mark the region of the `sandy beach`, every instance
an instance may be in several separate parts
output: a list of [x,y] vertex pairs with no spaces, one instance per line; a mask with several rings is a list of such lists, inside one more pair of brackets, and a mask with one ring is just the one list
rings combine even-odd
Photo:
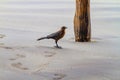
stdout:
[[[53,8],[53,4],[58,2],[52,1],[51,4],[50,2],[48,7],[45,7],[46,2],[44,2],[34,3],[35,7],[30,7],[30,9],[29,10],[29,6],[34,6],[29,3],[22,1],[21,0],[21,4],[17,5],[14,1],[10,3],[4,2],[1,3],[2,8],[0,8],[1,13],[0,14],[0,80],[120,80],[120,31],[119,33],[120,28],[119,25],[120,25],[119,21],[120,21],[119,11],[113,9],[116,9],[114,8],[120,9],[120,5],[116,2],[106,5],[106,3],[102,4],[101,2],[99,3],[92,1],[91,4],[91,10],[92,32],[92,37],[91,42],[74,42],[73,25],[73,20],[75,4],[72,4],[73,0],[64,2],[59,0],[61,2],[57,5],[63,5],[62,8],[58,6],[59,7]],[[38,42],[35,40],[57,30],[64,25],[68,27],[68,29],[64,38],[57,43],[61,46],[62,46],[62,49],[54,48],[55,44],[54,40],[43,40]],[[38,4],[42,4],[40,8],[36,11],[36,5],[38,9]],[[6,4],[10,4],[8,5],[6,7]],[[34,13],[30,13],[28,12],[33,12]],[[65,6],[65,4],[67,5],[69,6]],[[17,6],[16,8],[13,6]],[[53,12],[50,10],[54,10]],[[109,8],[110,5],[110,10]],[[55,19],[58,18],[57,20]]]
[[1,80],[51,80],[101,80],[119,80],[120,78],[119,73],[120,75],[120,53],[119,55],[120,49],[120,43],[119,45],[120,37],[118,36],[107,36],[107,39],[101,36],[94,38],[92,38],[92,42],[79,43],[75,43],[73,38],[65,39],[59,41],[59,45],[63,47],[63,49],[58,49],[53,46],[55,45],[53,40],[45,40],[38,42],[36,40],[41,33],[17,31],[18,30],[12,30],[0,29],[1,33],[3,31],[6,36],[1,34],[0,53],[0,64],[1,62],[0,69],[1,73],[0,76]]

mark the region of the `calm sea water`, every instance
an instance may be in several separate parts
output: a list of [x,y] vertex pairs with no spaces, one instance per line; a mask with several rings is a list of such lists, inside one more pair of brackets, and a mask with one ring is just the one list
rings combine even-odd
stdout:
[[[26,0],[28,1],[20,0],[6,0],[4,1],[0,1],[0,28],[6,28],[23,30],[38,31],[42,32],[41,31],[45,32],[50,31],[64,25],[68,27],[70,31],[73,31],[73,21],[75,10],[75,0],[65,0],[67,1],[61,0]],[[99,1],[95,0],[91,0],[91,18],[92,28],[92,32],[97,31],[100,33],[101,32],[110,32],[114,34],[115,32],[118,36],[120,33],[120,1],[116,0],[112,1],[113,0],[108,0],[104,2],[103,0]]]

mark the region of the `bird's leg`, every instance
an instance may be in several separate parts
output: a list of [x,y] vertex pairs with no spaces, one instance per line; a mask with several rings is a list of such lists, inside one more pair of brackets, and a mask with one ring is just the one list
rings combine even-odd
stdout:
[[58,47],[57,40],[55,40],[55,41],[57,49],[58,48],[63,48],[59,46]]
[[57,39],[55,42],[56,43],[56,47],[59,47],[57,43]]

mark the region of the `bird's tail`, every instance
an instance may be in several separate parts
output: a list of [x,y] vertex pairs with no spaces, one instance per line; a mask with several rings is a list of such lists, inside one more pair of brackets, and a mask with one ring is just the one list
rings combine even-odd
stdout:
[[42,37],[38,39],[37,40],[37,41],[45,39],[47,39],[47,37]]

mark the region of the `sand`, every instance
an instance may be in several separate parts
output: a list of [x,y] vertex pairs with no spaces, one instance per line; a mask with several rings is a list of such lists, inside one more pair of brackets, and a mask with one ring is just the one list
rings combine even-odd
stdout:
[[[99,1],[95,0],[91,0],[91,15],[92,37],[91,42],[74,42],[73,25],[73,20],[75,9],[75,5],[73,0],[62,1],[60,0],[56,1],[52,0],[48,0],[44,1],[40,0],[29,0],[31,1],[17,0],[19,1],[11,0],[9,1],[5,0],[0,2],[0,38],[0,80],[120,80],[120,30],[120,26],[119,28],[120,22],[119,1],[115,0],[114,1],[110,0],[110,2],[107,1],[103,2],[103,0]],[[68,27],[65,37],[57,43],[62,47],[62,49],[54,48],[55,44],[54,40],[45,40],[37,42],[36,39],[51,33],[59,29],[59,28],[64,25]]]
[[[0,77],[1,80],[52,80],[119,80],[120,78],[120,56],[119,52],[120,52],[119,46],[120,48],[119,40],[120,42],[120,37],[118,36],[107,36],[107,38],[104,38],[104,36],[94,37],[91,42],[77,43],[74,42],[74,38],[71,38],[73,37],[67,39],[65,38],[59,41],[59,45],[62,46],[62,50],[54,47],[55,44],[53,40],[45,40],[38,42],[36,40],[40,35],[41,37],[41,33],[37,32],[26,31],[26,32],[19,30],[15,30],[9,29],[9,33],[7,29],[1,29],[0,31],[4,33],[0,35],[3,36],[3,35],[5,36],[0,38],[2,38],[0,42],[5,44],[0,44],[0,72],[1,72]],[[24,32],[26,34],[21,34]],[[29,37],[27,36],[30,35]]]

